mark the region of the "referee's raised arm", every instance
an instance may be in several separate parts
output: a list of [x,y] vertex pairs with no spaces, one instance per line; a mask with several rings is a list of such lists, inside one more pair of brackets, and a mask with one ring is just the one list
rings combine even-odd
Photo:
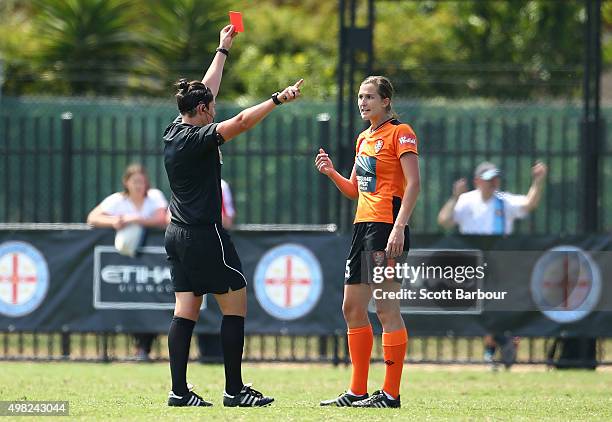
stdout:
[[226,25],[220,32],[220,42],[212,62],[202,80],[202,83],[209,87],[214,97],[216,97],[218,93],[222,77],[223,70],[226,59],[229,55],[229,51],[231,48],[234,38],[237,34],[233,25]]
[[277,92],[272,94],[271,98],[259,104],[246,109],[230,119],[220,122],[216,129],[217,133],[221,135],[226,142],[255,126],[259,122],[265,118],[276,106],[294,101],[301,96],[300,88],[305,80],[301,79],[293,85],[290,85],[281,92]]

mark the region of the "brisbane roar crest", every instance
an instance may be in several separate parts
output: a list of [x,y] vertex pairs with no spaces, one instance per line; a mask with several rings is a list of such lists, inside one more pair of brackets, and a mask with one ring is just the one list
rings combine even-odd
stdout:
[[382,139],[378,139],[375,144],[375,145],[374,149],[376,154],[381,150],[384,145],[384,141]]

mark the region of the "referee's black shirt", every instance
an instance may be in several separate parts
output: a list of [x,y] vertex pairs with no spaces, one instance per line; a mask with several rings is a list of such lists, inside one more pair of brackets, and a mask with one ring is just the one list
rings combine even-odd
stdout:
[[180,114],[166,129],[163,136],[164,144],[164,162],[172,194],[170,204],[170,209],[173,222],[184,225],[207,225],[216,223],[221,224],[221,157],[219,147],[225,140],[216,132],[217,123],[212,123],[202,127],[182,123]]

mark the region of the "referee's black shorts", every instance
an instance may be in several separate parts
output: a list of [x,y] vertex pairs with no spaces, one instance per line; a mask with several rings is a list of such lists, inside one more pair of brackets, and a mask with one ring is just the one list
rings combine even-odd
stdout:
[[172,281],[175,292],[193,292],[197,297],[207,293],[222,294],[240,289],[246,286],[246,280],[243,274],[241,262],[229,235],[220,224],[216,224],[200,226],[182,226],[173,222],[168,225],[165,235],[165,246],[168,260],[170,261]]
[[[378,222],[361,222],[354,224],[351,247],[349,253],[346,263],[345,274],[345,284],[349,285],[351,284],[368,283],[371,281],[362,269],[368,268],[371,263],[363,262],[363,253],[377,251],[384,252],[391,232],[394,224]],[[404,233],[404,243],[403,250],[407,252],[410,246],[410,236],[409,227],[406,225]]]

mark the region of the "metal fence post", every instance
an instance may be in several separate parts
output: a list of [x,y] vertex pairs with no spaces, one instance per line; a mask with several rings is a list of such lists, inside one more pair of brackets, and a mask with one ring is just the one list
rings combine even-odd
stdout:
[[69,359],[71,354],[71,339],[70,332],[66,330],[62,332],[61,337],[61,352],[62,358],[67,359]]
[[61,128],[62,134],[62,138],[61,185],[61,198],[62,202],[61,206],[62,212],[62,222],[72,222],[73,195],[73,191],[72,187],[73,183],[72,161],[73,147],[73,116],[71,112],[66,112],[61,115],[62,124]]
[[333,337],[333,357],[332,362],[334,366],[338,366],[340,362],[339,351],[340,336],[342,336],[342,334],[337,332],[336,333]]
[[322,335],[320,336],[319,337],[319,351],[318,349],[319,355],[319,360],[322,361],[326,361],[328,353],[327,349],[328,349],[327,343],[328,345],[327,339],[328,339],[326,335]]
[[[325,177],[319,177],[318,190],[319,214],[318,219],[318,223],[323,224],[330,222],[330,216],[329,209],[330,211],[329,196],[329,180]],[[330,138],[330,115],[327,113],[322,113],[317,115],[317,119],[319,128],[319,146],[329,153],[331,151]]]
[[102,347],[101,354],[101,360],[104,362],[108,362],[110,361],[109,357],[108,348],[109,344],[108,343],[108,337],[109,337],[108,333],[104,332],[103,334],[102,332],[102,342],[101,349]]

